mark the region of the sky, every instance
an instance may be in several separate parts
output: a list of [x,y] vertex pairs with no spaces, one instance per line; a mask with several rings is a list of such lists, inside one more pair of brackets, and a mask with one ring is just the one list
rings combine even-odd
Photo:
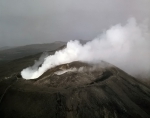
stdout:
[[120,23],[125,23],[129,17],[134,17],[139,22],[150,19],[150,0],[0,0],[0,47],[9,46],[16,46],[32,44],[43,43],[48,43],[56,41],[65,41],[79,39],[86,40],[90,40],[96,37],[104,31],[113,25]]

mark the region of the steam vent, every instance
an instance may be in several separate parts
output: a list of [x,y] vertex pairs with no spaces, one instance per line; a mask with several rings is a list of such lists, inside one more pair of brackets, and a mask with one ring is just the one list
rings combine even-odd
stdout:
[[48,70],[43,75],[36,79],[32,80],[28,80],[22,79],[20,75],[13,76],[9,79],[10,80],[6,79],[0,82],[0,93],[1,97],[0,106],[0,117],[10,118],[150,118],[150,89],[146,86],[118,68],[105,62],[100,62],[99,66],[76,61],[71,63],[60,65]]

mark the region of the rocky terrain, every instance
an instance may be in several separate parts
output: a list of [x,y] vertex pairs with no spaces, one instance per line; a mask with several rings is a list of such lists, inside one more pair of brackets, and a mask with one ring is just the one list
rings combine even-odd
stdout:
[[[105,62],[101,61],[98,65],[89,64],[81,62],[74,62],[66,64],[60,65],[49,70],[42,75],[38,78],[33,80],[27,80],[23,79],[19,73],[15,72],[11,76],[0,81],[0,117],[3,118],[54,118],[105,118],[150,118],[150,90],[148,86],[146,86],[131,76],[114,66]],[[23,59],[18,61],[18,65],[21,69],[24,65],[19,65]],[[16,65],[17,68],[17,62]]]

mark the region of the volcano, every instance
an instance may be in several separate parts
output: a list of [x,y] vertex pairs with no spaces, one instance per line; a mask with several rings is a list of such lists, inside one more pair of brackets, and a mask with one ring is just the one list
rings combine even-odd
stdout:
[[50,69],[38,78],[33,80],[26,80],[22,78],[19,74],[14,74],[8,79],[2,79],[0,82],[0,93],[1,97],[0,102],[0,117],[10,118],[128,118],[132,117],[137,118],[150,118],[150,88],[139,81],[133,77],[129,75],[120,69],[106,62],[102,61],[98,64],[90,64],[82,62],[77,61],[69,63],[60,65]]

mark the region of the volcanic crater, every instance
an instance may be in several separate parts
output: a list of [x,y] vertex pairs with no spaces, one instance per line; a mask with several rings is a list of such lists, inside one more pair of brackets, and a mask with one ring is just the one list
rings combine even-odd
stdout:
[[[69,63],[60,65],[50,69],[43,74],[39,78],[31,80],[25,80],[18,76],[14,76],[10,78],[8,84],[7,82],[8,80],[4,80],[0,82],[1,86],[1,90],[0,92],[2,96],[0,103],[0,116],[4,116],[7,118],[12,117],[13,118],[19,117],[32,118],[34,117],[39,118],[43,117],[56,118],[85,118],[83,117],[92,118],[98,118],[102,117],[113,118],[124,118],[131,117],[142,118],[146,118],[150,117],[150,89],[146,86],[133,77],[124,72],[120,69],[106,62],[102,61],[98,64],[90,64],[76,61]],[[8,85],[11,85],[7,90]]]

